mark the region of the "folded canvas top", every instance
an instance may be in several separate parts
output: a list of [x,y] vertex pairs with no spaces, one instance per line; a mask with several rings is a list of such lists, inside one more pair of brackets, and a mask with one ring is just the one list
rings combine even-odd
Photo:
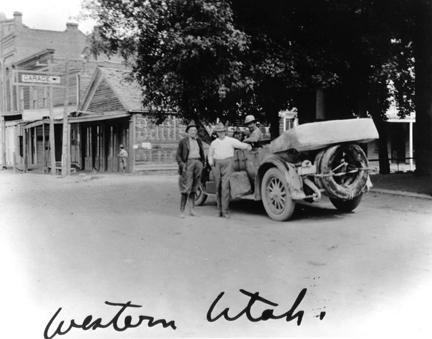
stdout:
[[359,119],[354,119],[336,120],[308,123],[297,126],[285,132],[271,142],[270,147],[271,152],[275,153],[285,151],[289,149],[295,149],[300,152],[314,150],[327,147],[331,145],[346,142],[366,143],[379,138],[378,133],[372,119],[368,118],[361,118]]

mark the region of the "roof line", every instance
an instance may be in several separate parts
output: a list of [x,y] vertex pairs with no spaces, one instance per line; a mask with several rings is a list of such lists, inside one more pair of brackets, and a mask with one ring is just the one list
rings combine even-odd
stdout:
[[55,50],[50,48],[49,48],[42,50],[33,54],[29,56],[19,60],[14,63],[12,64],[16,66],[17,66],[31,60],[32,59],[42,56],[46,54],[54,54]]
[[100,77],[98,80],[98,73],[101,73],[98,66],[93,73],[86,90],[85,91],[83,97],[82,105],[80,105],[80,110],[85,111],[88,107],[88,100],[87,100],[90,95],[91,92],[93,92],[93,96],[97,87],[100,83]]
[[[122,95],[116,91],[115,86],[111,86],[113,85],[110,83],[108,76],[107,78],[105,73],[101,70],[102,77],[104,78],[107,83],[122,105],[125,110],[125,111],[129,111],[128,108],[128,104],[124,102],[124,98],[122,98]],[[141,102],[141,107],[142,105],[142,100]],[[101,69],[104,67],[100,67]],[[126,80],[125,78],[124,80]],[[141,91],[141,88],[140,89]]]
[[[53,30],[45,29],[40,29],[36,28],[24,27],[28,30],[34,31],[45,32],[57,34],[63,34],[67,32],[69,31],[66,29],[62,31]],[[77,31],[86,37],[88,37],[78,28],[75,30]]]

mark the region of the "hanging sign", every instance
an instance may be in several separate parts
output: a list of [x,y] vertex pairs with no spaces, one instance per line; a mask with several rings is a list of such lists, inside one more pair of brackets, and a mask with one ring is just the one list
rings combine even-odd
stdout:
[[48,85],[53,84],[61,84],[61,76],[57,75],[52,75],[45,73],[38,73],[40,74],[34,73],[18,72],[18,78],[17,80],[18,84],[44,84]]

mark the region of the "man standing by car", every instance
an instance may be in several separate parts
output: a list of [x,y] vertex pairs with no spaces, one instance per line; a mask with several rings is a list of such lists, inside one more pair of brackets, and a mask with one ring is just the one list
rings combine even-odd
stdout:
[[217,205],[219,212],[219,216],[229,218],[229,209],[230,193],[229,180],[233,170],[233,158],[235,149],[242,149],[251,150],[251,146],[236,139],[226,136],[226,128],[221,122],[215,128],[218,138],[211,143],[208,154],[208,161],[210,166],[212,166],[215,179],[217,201]]
[[196,215],[194,209],[196,192],[201,180],[201,175],[205,158],[202,142],[197,135],[198,129],[193,119],[186,128],[186,132],[188,135],[179,142],[176,158],[179,168],[179,187],[181,195],[180,210],[180,217],[184,218],[184,213],[187,202],[188,202],[188,206],[189,214],[192,216]]
[[263,139],[263,134],[262,132],[257,125],[257,123],[254,116],[252,115],[247,115],[245,119],[245,124],[248,128],[250,132],[250,134],[247,138],[242,141],[245,142],[257,142]]

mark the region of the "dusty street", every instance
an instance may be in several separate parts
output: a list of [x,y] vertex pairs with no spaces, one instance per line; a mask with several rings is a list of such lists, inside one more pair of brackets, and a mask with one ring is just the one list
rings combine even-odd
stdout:
[[[106,324],[120,308],[106,305],[105,301],[120,303],[133,302],[143,308],[128,308],[123,314],[137,319],[140,314],[176,321],[176,330],[158,325],[149,329],[146,321],[139,327],[120,332],[110,328],[85,331],[75,328],[60,338],[101,338],[271,336],[322,336],[431,337],[432,327],[429,317],[432,300],[432,201],[369,193],[354,214],[340,214],[325,200],[316,207],[303,207],[297,211],[293,220],[283,223],[270,221],[259,203],[249,201],[235,202],[232,206],[232,218],[227,220],[216,217],[215,199],[211,198],[198,210],[200,217],[178,218],[177,176],[136,175],[76,176],[61,178],[43,175],[2,172],[0,176],[0,198],[1,310],[2,338],[42,338],[46,325],[58,308],[63,307],[54,324],[73,319],[80,324],[88,314],[103,318]],[[308,290],[296,311],[305,310],[300,327],[295,321],[271,320],[252,323],[244,315],[232,323],[222,319],[209,323],[205,317],[211,304],[221,292],[225,293],[214,309],[213,317],[229,306],[232,317],[240,312],[250,300],[239,289],[255,293],[280,305],[273,307],[257,301],[251,312],[257,318],[265,308],[274,308],[277,315],[288,311],[303,288]],[[326,311],[322,320],[317,316]]]

